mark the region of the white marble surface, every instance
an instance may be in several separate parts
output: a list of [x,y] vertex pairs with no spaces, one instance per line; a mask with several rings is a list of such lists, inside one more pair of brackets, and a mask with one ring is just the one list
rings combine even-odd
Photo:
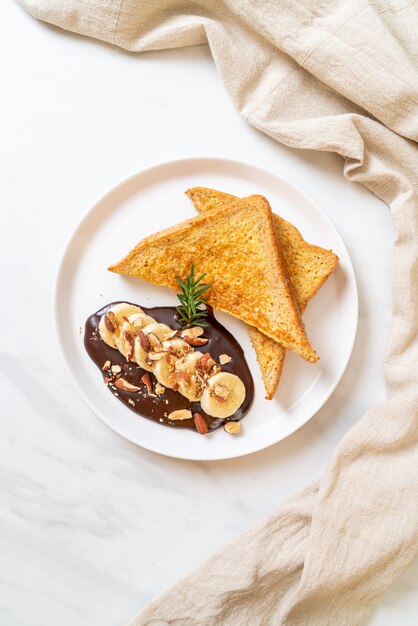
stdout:
[[[2,303],[0,309],[2,335],[0,355],[0,388],[2,396],[0,451],[0,625],[8,626],[116,626],[143,606],[145,602],[211,554],[216,549],[278,506],[286,497],[312,479],[321,476],[338,441],[368,407],[384,398],[383,363],[391,311],[390,278],[391,245],[394,236],[388,208],[361,187],[345,182],[341,173],[342,161],[334,155],[289,151],[245,124],[234,111],[206,47],[135,55],[62,32],[32,19],[14,2],[0,3],[1,100],[0,109]],[[51,325],[51,299],[57,264],[64,244],[77,221],[97,197],[125,176],[157,161],[192,155],[241,157],[276,171],[298,184],[320,204],[338,227],[352,256],[358,280],[360,301],[359,329],[353,356],[340,385],[322,410],[297,434],[269,449],[246,458],[223,462],[193,463],[164,458],[137,448],[113,433],[92,414],[72,388],[58,356]],[[416,565],[386,594],[372,619],[373,626],[416,625],[418,602]]]

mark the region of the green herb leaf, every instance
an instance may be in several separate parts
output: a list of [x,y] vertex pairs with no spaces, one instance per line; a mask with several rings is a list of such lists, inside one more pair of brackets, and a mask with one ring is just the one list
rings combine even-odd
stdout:
[[178,314],[178,320],[182,327],[199,326],[208,326],[203,318],[207,316],[207,311],[198,307],[206,304],[206,299],[201,297],[203,293],[209,289],[211,285],[202,282],[206,275],[205,273],[195,279],[195,269],[193,263],[190,268],[190,272],[186,281],[181,280],[178,276],[175,277],[181,289],[181,293],[176,294],[181,304],[181,305],[175,308]]

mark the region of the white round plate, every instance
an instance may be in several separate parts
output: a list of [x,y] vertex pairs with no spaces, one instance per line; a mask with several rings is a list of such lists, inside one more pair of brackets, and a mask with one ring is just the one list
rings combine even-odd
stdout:
[[[293,184],[270,172],[250,164],[217,158],[192,158],[157,165],[130,177],[109,192],[93,206],[75,230],[67,246],[59,269],[55,291],[55,321],[58,341],[66,367],[77,390],[88,405],[105,423],[125,438],[147,449],[166,455],[183,459],[208,460],[232,458],[258,451],[283,439],[305,424],[323,405],[337,385],[347,365],[353,346],[357,324],[358,306],[355,276],[347,250],[340,236],[326,215],[306,194]],[[241,435],[230,436],[221,429],[203,437],[189,430],[169,428],[139,416],[129,410],[108,392],[97,369],[84,350],[82,329],[87,317],[107,303],[118,300],[125,300],[148,306],[175,305],[175,293],[139,280],[120,276],[107,271],[107,267],[121,258],[142,238],[195,215],[194,209],[183,191],[194,186],[207,186],[240,196],[259,194],[267,196],[273,209],[297,227],[307,241],[334,251],[341,258],[337,268],[310,303],[304,317],[308,334],[320,358],[318,364],[310,364],[288,352],[276,397],[267,402],[257,363],[244,323],[226,314],[215,312],[217,319],[232,332],[243,348],[255,382],[255,398],[251,409],[242,422]]]

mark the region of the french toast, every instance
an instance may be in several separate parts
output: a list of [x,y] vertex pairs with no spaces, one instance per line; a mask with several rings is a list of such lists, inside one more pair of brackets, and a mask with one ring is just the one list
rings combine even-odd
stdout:
[[[335,268],[339,259],[333,252],[308,243],[303,238],[299,231],[291,224],[282,218],[273,214],[277,233],[294,292],[301,314],[306,307],[308,302],[315,294]],[[272,399],[278,387],[284,362],[285,350],[282,345],[268,337],[253,326],[248,326],[249,336],[256,353],[266,391],[266,399]],[[204,187],[195,187],[186,191],[186,195],[190,198],[196,210],[200,213],[232,205],[237,200],[237,196]]]
[[136,277],[177,290],[176,275],[187,276],[193,263],[198,273],[206,273],[205,281],[212,285],[207,294],[207,301],[211,306],[243,320],[286,348],[296,353],[309,362],[316,362],[318,358],[308,339],[288,277],[275,222],[269,203],[263,196],[255,195],[240,199],[225,207],[216,208],[146,238],[139,242],[123,260],[107,268],[111,271]]

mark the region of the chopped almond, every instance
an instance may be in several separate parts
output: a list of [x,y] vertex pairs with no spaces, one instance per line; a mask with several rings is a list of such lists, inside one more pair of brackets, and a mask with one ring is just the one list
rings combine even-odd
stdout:
[[161,395],[165,393],[165,387],[159,383],[157,383],[155,387],[155,392],[157,395]]
[[115,382],[115,386],[119,389],[129,392],[136,392],[140,390],[140,388],[130,383],[126,380],[122,378],[118,378]]
[[137,332],[137,335],[139,339],[141,347],[146,353],[150,352],[151,348],[151,344],[147,334],[142,330],[140,328]]
[[222,385],[216,384],[215,383],[214,390],[214,395],[218,397],[223,398],[225,401],[228,397],[230,392],[224,387]]
[[240,422],[236,422],[232,421],[224,424],[224,429],[227,433],[232,434],[236,434],[240,433],[241,425],[240,427]]
[[125,346],[127,355],[126,357],[129,362],[132,358],[134,353],[134,337],[132,333],[128,331],[125,331],[124,334]]
[[111,311],[110,311],[104,315],[104,323],[106,327],[109,331],[113,333],[115,330],[117,326],[117,322],[115,314]]
[[149,333],[148,334],[148,338],[151,345],[151,348],[153,352],[160,352],[162,349],[162,344],[158,337],[153,333],[151,332]]
[[179,379],[183,381],[187,384],[190,384],[191,380],[190,381],[190,376],[186,371],[182,370],[178,370],[175,372],[175,376]]
[[204,332],[202,327],[196,326],[195,327],[184,329],[186,330],[181,331],[180,335],[182,338],[191,337],[200,337],[203,333]]
[[176,410],[170,413],[169,412],[168,419],[175,421],[178,420],[183,420],[192,418],[192,413],[191,411],[186,409],[181,409],[183,410]]
[[141,378],[141,380],[145,385],[147,389],[148,395],[151,395],[152,393],[152,383],[151,378],[149,373],[145,373]]
[[186,335],[183,338],[188,344],[195,347],[199,347],[207,344],[209,340],[208,338],[198,337],[190,337]]
[[197,430],[201,435],[207,434],[208,432],[208,425],[206,419],[199,413],[194,413],[193,418],[194,418],[194,422]]
[[196,364],[196,368],[197,370],[206,371],[210,371],[215,364],[215,362],[208,351],[200,357]]

